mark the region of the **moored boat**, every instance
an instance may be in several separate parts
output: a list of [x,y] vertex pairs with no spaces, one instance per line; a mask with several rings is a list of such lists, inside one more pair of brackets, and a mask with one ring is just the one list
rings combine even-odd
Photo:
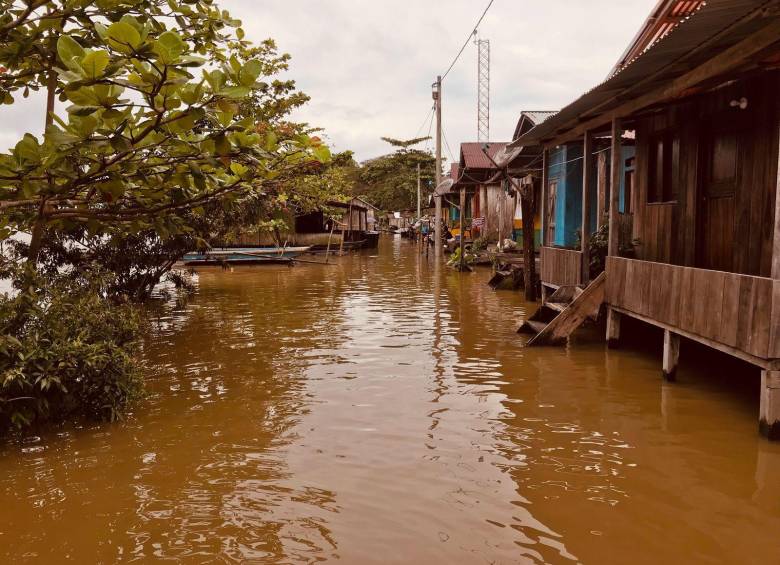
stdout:
[[186,266],[213,265],[228,263],[233,264],[280,263],[290,262],[300,255],[309,251],[311,247],[273,247],[251,248],[215,248],[205,251],[198,251],[185,254],[182,260]]

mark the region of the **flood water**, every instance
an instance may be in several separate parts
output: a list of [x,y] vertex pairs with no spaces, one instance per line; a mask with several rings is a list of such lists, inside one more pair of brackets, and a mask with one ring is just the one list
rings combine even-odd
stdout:
[[754,371],[734,371],[731,364],[688,362],[684,348],[679,384],[662,383],[658,353],[633,346],[609,352],[593,332],[560,349],[524,349],[515,328],[531,308],[518,293],[490,291],[488,269],[462,275],[437,266],[411,243],[387,237],[376,250],[339,258],[336,265],[263,266],[201,271],[196,295],[184,308],[156,320],[145,350],[149,365],[148,397],[126,423],[62,430],[4,447],[0,456],[0,563],[112,563],[116,561],[194,563],[299,563],[340,560],[346,563],[537,563],[636,564],[675,563],[780,563],[780,449],[757,435],[757,392],[734,381],[755,379]]

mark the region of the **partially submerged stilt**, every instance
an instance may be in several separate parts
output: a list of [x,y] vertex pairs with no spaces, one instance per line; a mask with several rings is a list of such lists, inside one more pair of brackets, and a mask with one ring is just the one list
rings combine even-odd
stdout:
[[680,336],[671,332],[667,328],[664,332],[663,363],[663,375],[665,380],[669,382],[675,382],[680,350]]
[[760,433],[771,440],[780,440],[780,371],[774,370],[764,370],[761,374],[760,409]]

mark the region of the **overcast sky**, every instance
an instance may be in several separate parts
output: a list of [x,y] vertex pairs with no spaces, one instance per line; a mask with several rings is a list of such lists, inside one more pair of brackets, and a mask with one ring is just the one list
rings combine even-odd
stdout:
[[[418,134],[432,104],[430,84],[447,68],[486,5],[488,0],[297,0],[217,0],[220,5],[242,20],[248,39],[274,38],[282,51],[292,54],[290,75],[313,100],[294,117],[325,129],[329,141],[336,150],[353,149],[360,161],[387,152],[388,147],[379,137],[411,138]],[[655,4],[656,0],[553,0],[496,0],[480,28],[480,36],[491,40],[491,141],[509,141],[521,110],[557,110],[604,79]],[[461,142],[476,140],[476,45],[470,44],[444,84],[443,119],[445,134],[454,153]],[[10,146],[26,131],[40,133],[42,118],[38,100],[0,109],[0,148]],[[428,134],[428,122],[422,128],[422,135]]]

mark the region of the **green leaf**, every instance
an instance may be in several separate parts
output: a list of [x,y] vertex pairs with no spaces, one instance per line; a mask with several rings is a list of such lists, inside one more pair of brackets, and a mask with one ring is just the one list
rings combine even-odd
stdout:
[[124,53],[130,53],[141,45],[141,37],[139,32],[133,26],[126,22],[120,21],[110,25],[106,31],[107,36],[109,40],[109,44],[114,48]]
[[27,162],[36,163],[40,161],[40,147],[37,139],[31,134],[27,133],[16,145],[13,151],[13,153],[19,163]]
[[69,35],[63,35],[58,39],[57,46],[57,50],[60,60],[69,68],[73,70],[80,71],[80,67],[77,61],[73,59],[79,59],[84,56],[85,52],[84,48]]
[[235,174],[239,176],[243,176],[249,169],[241,163],[235,162],[230,163],[230,170]]
[[231,99],[239,99],[246,98],[250,94],[251,90],[246,86],[233,86],[221,89],[218,93],[221,95]]
[[85,76],[93,80],[102,76],[109,62],[109,54],[104,50],[100,50],[96,51],[92,51],[86,54],[81,61],[81,66],[84,70]]
[[153,47],[153,51],[157,54],[160,61],[165,64],[169,65],[177,62],[186,49],[186,45],[179,35],[171,31],[167,31],[159,36]]
[[313,150],[314,156],[322,163],[328,163],[331,159],[331,153],[329,149],[326,145],[318,145]]

